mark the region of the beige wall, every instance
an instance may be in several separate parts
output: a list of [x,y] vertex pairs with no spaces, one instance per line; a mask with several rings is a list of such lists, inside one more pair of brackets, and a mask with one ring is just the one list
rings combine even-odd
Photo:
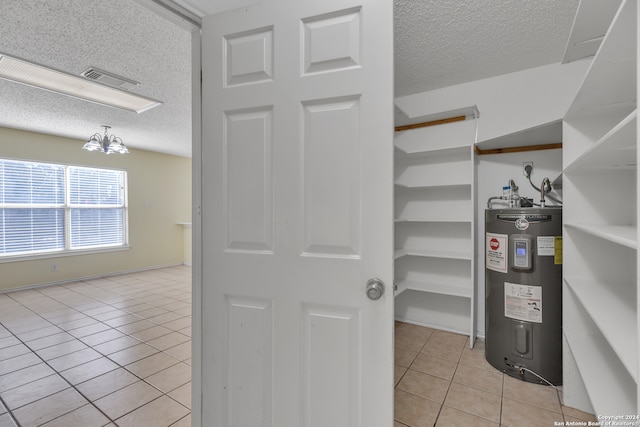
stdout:
[[[171,265],[182,264],[184,260],[183,243],[183,227],[177,223],[191,221],[191,159],[182,157],[132,149],[128,155],[105,155],[80,149],[85,141],[4,128],[0,128],[0,158],[40,161],[83,166],[114,168],[128,170],[129,210],[129,250],[96,254],[77,255],[47,258],[26,261],[0,262],[0,290],[92,277],[118,272],[124,272]],[[57,271],[51,272],[51,264],[56,264]]]

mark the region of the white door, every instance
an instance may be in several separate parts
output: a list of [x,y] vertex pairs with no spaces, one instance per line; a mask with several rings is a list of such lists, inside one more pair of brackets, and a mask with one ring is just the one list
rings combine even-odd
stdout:
[[[195,404],[204,426],[343,427],[391,427],[393,423],[393,242],[392,163],[393,111],[392,0],[265,0],[260,4],[204,18],[202,40],[203,82],[202,145],[202,401]],[[380,278],[386,285],[386,292],[377,302],[367,298],[365,287],[370,278]]]

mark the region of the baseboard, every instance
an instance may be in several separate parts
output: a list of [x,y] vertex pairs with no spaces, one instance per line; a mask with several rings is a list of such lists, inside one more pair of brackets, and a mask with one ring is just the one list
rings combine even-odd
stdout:
[[108,273],[90,276],[85,276],[57,281],[16,287],[14,288],[0,290],[0,294],[27,290],[58,285],[61,285],[75,282],[93,280],[103,278],[135,273],[179,266],[186,264],[168,264],[170,265],[165,265],[141,268]]

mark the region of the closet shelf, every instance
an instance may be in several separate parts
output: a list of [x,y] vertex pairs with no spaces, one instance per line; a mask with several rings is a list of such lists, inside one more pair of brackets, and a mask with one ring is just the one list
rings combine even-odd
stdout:
[[401,280],[397,282],[398,291],[411,290],[440,294],[444,295],[468,298],[472,298],[472,288],[470,284],[466,283],[442,283],[426,282],[407,280]]
[[471,218],[460,218],[448,217],[412,218],[401,218],[403,217],[394,219],[395,223],[470,223],[472,222]]
[[410,249],[397,249],[394,253],[394,260],[406,256],[428,257],[431,258],[456,259],[461,260],[472,260],[472,254],[467,252],[445,251],[430,250]]
[[449,188],[457,188],[470,187],[472,184],[470,177],[461,177],[465,178],[458,181],[443,182],[433,183],[408,184],[402,183],[395,183],[394,185],[399,188],[404,189],[410,189],[415,190],[435,188],[440,188],[444,189]]
[[405,160],[413,160],[425,157],[442,154],[451,155],[471,156],[471,147],[468,143],[450,146],[441,146],[425,147],[415,150],[406,150],[396,145],[394,147],[396,151],[395,158],[400,161]]
[[[625,367],[634,380],[637,381],[637,359],[635,350],[637,346],[637,326],[635,308],[635,296],[632,283],[605,283],[583,278],[565,277],[564,281],[573,292],[577,299],[582,305],[611,347],[618,356]],[[601,309],[604,307],[616,307],[615,317],[609,312]],[[614,287],[617,292],[611,292]]]
[[637,228],[633,225],[615,225],[595,224],[565,223],[565,228],[574,229],[589,235],[621,245],[637,251]]
[[601,335],[590,335],[586,334],[580,335],[564,333],[565,337],[580,372],[590,399],[593,404],[596,414],[636,414],[636,397],[635,389],[628,385],[619,383],[619,380],[624,379],[624,373],[623,368],[615,363],[616,356]]
[[589,149],[583,153],[565,168],[565,173],[584,171],[591,171],[595,169],[637,169],[636,150],[637,109],[636,109],[608,132]]

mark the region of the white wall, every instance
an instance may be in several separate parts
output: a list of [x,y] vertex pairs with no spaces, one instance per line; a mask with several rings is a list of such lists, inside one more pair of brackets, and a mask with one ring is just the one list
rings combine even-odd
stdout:
[[[478,143],[562,119],[574,97],[588,67],[589,61],[579,61],[564,65],[554,64],[395,99],[395,104],[410,117],[419,117],[433,115],[447,111],[453,111],[475,105],[481,114],[478,123]],[[548,177],[553,181],[560,173],[562,166],[562,153],[560,149],[550,150],[477,156],[477,233],[476,238],[478,254],[477,264],[477,287],[476,300],[477,306],[476,329],[478,336],[484,336],[485,329],[484,290],[484,213],[488,197],[501,195],[502,188],[510,178],[514,179],[520,188],[520,195],[534,198],[536,202],[540,199],[522,173],[522,162],[534,162],[532,181],[539,187],[543,178]],[[455,312],[460,310],[460,305],[443,298],[436,301],[428,296],[411,294],[404,297],[400,294],[396,305],[397,315],[410,314],[412,322],[430,325],[442,325],[446,329],[456,330],[462,323],[456,321]]]

